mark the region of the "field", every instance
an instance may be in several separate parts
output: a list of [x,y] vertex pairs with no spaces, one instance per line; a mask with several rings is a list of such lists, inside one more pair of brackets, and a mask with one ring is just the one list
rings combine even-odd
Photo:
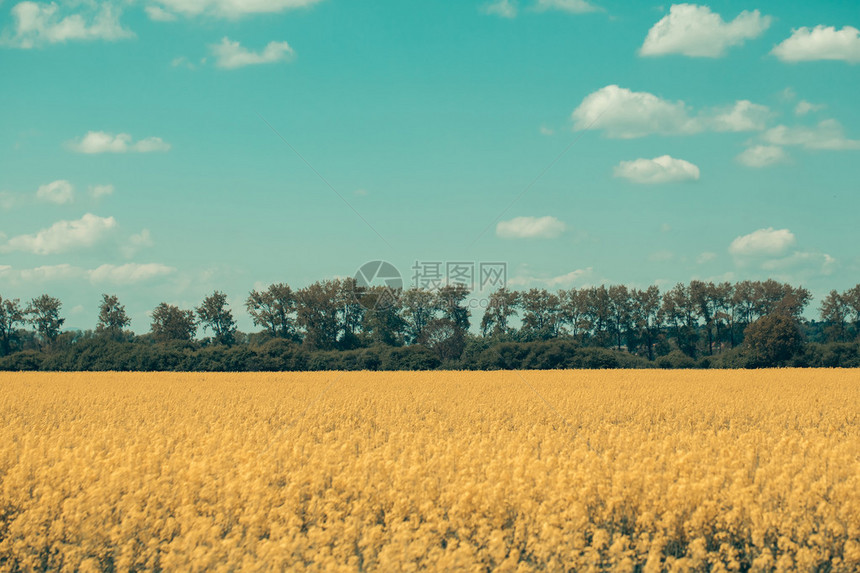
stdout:
[[770,370],[762,371],[616,371],[239,374],[0,374],[0,570],[293,570],[652,571],[857,571],[860,567],[860,372],[848,370]]

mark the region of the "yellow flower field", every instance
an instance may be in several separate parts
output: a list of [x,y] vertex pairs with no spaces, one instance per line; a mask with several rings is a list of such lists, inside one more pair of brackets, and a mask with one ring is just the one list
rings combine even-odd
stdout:
[[270,570],[663,571],[860,571],[860,372],[848,370],[768,370],[764,371],[588,371],[223,374],[0,374],[0,570]]

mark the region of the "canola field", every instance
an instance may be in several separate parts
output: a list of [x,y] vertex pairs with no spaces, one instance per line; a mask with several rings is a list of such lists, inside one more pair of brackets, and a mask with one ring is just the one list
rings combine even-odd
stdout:
[[213,374],[58,373],[0,374],[0,571],[120,571],[139,570],[202,571],[846,571],[860,571],[860,372],[849,370],[709,371],[590,371]]

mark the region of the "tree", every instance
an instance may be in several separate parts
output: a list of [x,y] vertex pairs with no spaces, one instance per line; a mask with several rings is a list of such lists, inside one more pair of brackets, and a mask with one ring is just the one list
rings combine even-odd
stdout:
[[61,301],[46,294],[44,294],[36,298],[32,299],[25,311],[28,319],[44,342],[51,344],[57,339],[65,319],[60,317],[59,314],[62,305]]
[[444,318],[448,320],[457,328],[465,332],[469,329],[471,312],[464,304],[465,299],[469,295],[469,291],[466,286],[459,284],[443,286],[436,294],[437,302],[437,306],[441,311]]
[[716,329],[716,340],[718,345],[722,348],[723,340],[728,332],[730,349],[734,347],[734,324],[735,318],[733,301],[734,287],[728,282],[724,282],[719,284],[714,285],[711,292],[714,300],[714,309],[715,311],[714,322]]
[[157,341],[189,341],[193,339],[196,333],[197,325],[193,311],[180,309],[176,306],[161,302],[152,312],[151,332]]
[[439,318],[430,321],[423,330],[420,343],[433,351],[442,363],[458,359],[462,355],[466,342],[465,331],[448,318]]
[[644,290],[635,289],[631,292],[632,306],[631,319],[641,344],[646,347],[646,352],[649,360],[654,360],[654,345],[657,339],[661,325],[660,320],[660,294],[658,286],[651,286]]
[[797,319],[785,313],[775,312],[758,319],[745,329],[745,344],[753,366],[762,367],[772,367],[785,366],[791,358],[798,354],[803,348],[803,339]]
[[590,326],[587,318],[588,314],[588,289],[571,289],[567,291],[561,290],[559,294],[561,313],[561,324],[570,326],[569,331],[570,335],[576,338],[581,334],[586,334]]
[[213,332],[213,338],[215,343],[229,346],[233,344],[235,340],[236,325],[231,312],[228,308],[227,297],[225,293],[216,290],[213,294],[205,298],[200,306],[196,308],[196,314],[204,330],[209,329]]
[[340,327],[339,323],[340,303],[339,299],[341,286],[339,281],[327,280],[320,282],[316,282],[302,289],[297,292],[298,305],[297,310],[297,318],[299,325],[305,330],[304,343],[310,350],[333,350],[337,346]]
[[631,300],[629,292],[626,286],[622,285],[611,285],[608,292],[609,296],[610,324],[614,335],[616,349],[621,350],[623,346],[623,339],[626,333],[630,330],[631,314]]
[[251,291],[245,305],[248,312],[256,326],[263,326],[272,336],[289,339],[296,337],[296,307],[297,303],[296,296],[289,285],[283,283],[271,284],[265,291]]
[[519,293],[515,291],[509,291],[503,287],[490,295],[487,306],[481,321],[481,331],[484,336],[491,335],[496,336],[509,333],[512,329],[509,325],[510,318],[517,315],[517,305],[519,301]]
[[402,309],[402,316],[405,321],[406,339],[407,344],[415,344],[422,336],[424,330],[429,322],[436,318],[436,314],[439,310],[439,304],[434,292],[424,289],[412,288],[405,291],[400,298]]
[[587,292],[587,307],[586,318],[591,328],[592,335],[597,345],[603,347],[609,346],[613,340],[610,331],[609,332],[612,311],[609,293],[605,285],[598,287],[592,287]]
[[[355,278],[350,277],[342,280],[338,279],[334,281],[337,286],[335,301],[338,308],[338,327],[337,344],[338,348],[345,350],[356,348],[360,345],[359,333],[363,323],[367,304],[371,301],[363,299],[368,289],[359,286]],[[382,305],[392,302],[390,300],[382,301],[383,291],[376,290],[374,303]]]
[[661,307],[661,318],[672,328],[677,343],[680,350],[689,356],[694,358],[696,354],[696,346],[698,338],[697,328],[698,324],[698,307],[691,296],[690,289],[683,284],[679,283],[664,294]]
[[366,289],[362,296],[362,302],[368,306],[367,310],[363,313],[362,328],[366,340],[372,344],[382,344],[390,346],[399,346],[403,344],[404,332],[407,325],[401,315],[401,308],[397,299],[392,297],[391,289],[385,286],[375,286]]
[[23,309],[21,308],[19,299],[4,299],[0,295],[0,356],[4,356],[10,353],[17,343],[19,339],[18,332],[18,326],[24,324],[25,320],[25,314]]
[[96,330],[97,333],[116,339],[121,337],[124,328],[130,324],[130,320],[125,311],[125,307],[119,303],[118,296],[103,294],[101,303],[99,309],[99,315]]
[[562,315],[561,301],[558,295],[549,292],[545,289],[533,288],[520,295],[520,304],[523,310],[522,331],[531,339],[544,340],[557,337]]
[[853,334],[855,337],[860,336],[860,284],[858,284],[841,295],[852,316]]
[[848,339],[847,326],[847,322],[850,312],[849,307],[844,296],[839,293],[835,290],[831,290],[830,292],[823,300],[820,307],[820,314],[821,320],[827,323],[826,330],[828,338],[833,341],[844,341]]

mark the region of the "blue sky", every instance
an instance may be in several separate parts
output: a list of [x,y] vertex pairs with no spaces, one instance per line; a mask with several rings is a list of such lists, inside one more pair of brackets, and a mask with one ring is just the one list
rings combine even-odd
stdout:
[[345,2],[341,0],[183,0],[37,3],[4,0],[0,10],[0,296],[28,299],[45,292],[62,299],[69,327],[93,328],[101,293],[116,293],[129,309],[136,332],[148,331],[147,311],[163,300],[190,309],[215,288],[228,292],[242,329],[252,328],[240,305],[250,289],[281,280],[297,287],[319,279],[351,275],[366,260],[388,259],[409,279],[414,261],[506,261],[511,287],[569,288],[605,282],[668,287],[679,281],[778,278],[822,294],[859,283],[860,141],[860,13],[853,2],[721,2],[675,5],[589,0],[533,0],[482,2]]

